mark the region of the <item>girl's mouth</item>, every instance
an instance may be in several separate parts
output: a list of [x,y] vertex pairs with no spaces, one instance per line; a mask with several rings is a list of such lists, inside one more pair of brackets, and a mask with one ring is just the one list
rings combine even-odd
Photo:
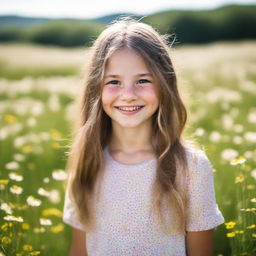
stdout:
[[129,115],[137,113],[143,108],[145,107],[143,106],[140,106],[136,107],[121,107],[123,108],[119,107],[115,107],[118,111],[124,114]]

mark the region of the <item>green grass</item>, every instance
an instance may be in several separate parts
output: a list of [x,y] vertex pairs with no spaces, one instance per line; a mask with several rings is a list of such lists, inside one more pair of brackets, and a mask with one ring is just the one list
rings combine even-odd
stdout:
[[2,62],[0,62],[0,77],[5,78],[11,80],[17,80],[21,79],[25,77],[33,77],[31,78],[43,77],[62,76],[66,76],[77,75],[79,71],[76,67],[71,66],[57,67],[53,67],[49,68],[45,67],[17,67],[9,66]]

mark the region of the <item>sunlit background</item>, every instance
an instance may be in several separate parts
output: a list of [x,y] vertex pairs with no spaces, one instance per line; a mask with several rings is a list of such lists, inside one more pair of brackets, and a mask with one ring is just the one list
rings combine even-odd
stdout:
[[217,203],[225,218],[225,224],[216,227],[214,256],[244,255],[251,256],[256,255],[256,192],[256,106],[255,102],[256,96],[256,8],[255,1],[169,1],[165,0],[152,2],[146,1],[92,1],[88,4],[84,1],[65,1],[0,0],[0,243],[0,256],[47,255],[59,256],[68,255],[71,239],[71,228],[62,222],[62,215],[66,175],[66,152],[71,138],[70,134],[78,95],[82,88],[89,48],[102,30],[115,19],[129,15],[153,26],[161,33],[170,35],[170,52],[177,75],[179,88],[189,113],[188,125],[185,133],[203,145],[205,151],[213,166]]

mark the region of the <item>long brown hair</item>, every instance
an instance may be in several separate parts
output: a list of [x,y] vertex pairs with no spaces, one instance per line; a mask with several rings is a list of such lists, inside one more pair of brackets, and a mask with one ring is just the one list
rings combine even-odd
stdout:
[[[165,232],[175,228],[184,234],[186,222],[186,178],[187,174],[186,141],[182,135],[187,119],[187,112],[178,91],[176,76],[169,52],[169,35],[162,35],[150,25],[138,21],[129,17],[125,17],[110,23],[94,42],[91,48],[84,87],[80,100],[79,112],[75,123],[71,148],[68,154],[67,168],[69,173],[68,182],[68,187],[72,199],[77,209],[79,219],[88,229],[93,227],[95,223],[94,213],[96,188],[100,182],[105,162],[103,150],[108,143],[112,129],[110,117],[104,112],[101,100],[102,85],[106,62],[115,51],[125,47],[133,50],[141,56],[150,69],[157,83],[159,102],[159,107],[152,117],[152,143],[157,159],[156,177],[152,191],[153,206],[159,220],[163,225]],[[178,225],[174,228],[164,224],[162,210],[163,204],[173,215],[169,214],[170,218],[176,217]]]

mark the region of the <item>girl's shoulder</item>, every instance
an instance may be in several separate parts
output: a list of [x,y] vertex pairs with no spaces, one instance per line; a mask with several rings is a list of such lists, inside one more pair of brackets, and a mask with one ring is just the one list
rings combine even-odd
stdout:
[[205,168],[206,167],[211,169],[212,167],[211,163],[209,159],[205,150],[192,145],[185,145],[184,147],[186,154],[186,156],[189,167],[197,167],[195,168],[191,168],[196,170]]

